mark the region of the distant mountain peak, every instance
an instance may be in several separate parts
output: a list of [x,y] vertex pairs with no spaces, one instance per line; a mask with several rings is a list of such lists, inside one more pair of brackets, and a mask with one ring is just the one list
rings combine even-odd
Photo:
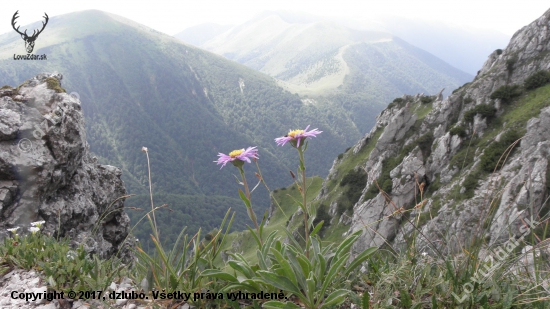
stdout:
[[327,19],[315,15],[303,12],[284,10],[277,10],[273,11],[265,11],[258,14],[253,17],[250,21],[259,20],[257,19],[262,19],[268,16],[272,16],[276,15],[282,20],[290,24],[305,24],[317,22],[322,21]]
[[[314,97],[324,96],[332,104],[338,102],[358,115],[363,115],[367,108],[380,108],[393,98],[414,91],[433,93],[439,92],[442,88],[451,89],[471,80],[472,76],[452,67],[430,54],[417,48],[386,32],[354,30],[333,21],[319,18],[304,18],[298,23],[278,12],[265,12],[248,21],[236,26],[205,42],[201,47],[248,66],[276,78],[279,84],[291,92]],[[357,124],[365,132],[372,122]]]

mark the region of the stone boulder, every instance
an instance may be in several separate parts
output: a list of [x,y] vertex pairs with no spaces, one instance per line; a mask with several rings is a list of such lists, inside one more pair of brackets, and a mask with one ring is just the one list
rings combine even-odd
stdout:
[[127,259],[130,251],[123,245],[128,237],[130,221],[123,209],[126,192],[121,176],[121,170],[112,166],[98,164],[96,159],[91,156],[86,138],[83,115],[80,102],[77,97],[66,94],[61,86],[62,75],[42,73],[24,83],[16,89],[5,87],[0,91],[0,239],[7,236],[6,228],[21,227],[20,234],[26,232],[31,222],[44,220],[45,224],[42,228],[42,232],[55,237],[69,237],[74,245],[83,243],[89,252],[107,258],[117,254]]

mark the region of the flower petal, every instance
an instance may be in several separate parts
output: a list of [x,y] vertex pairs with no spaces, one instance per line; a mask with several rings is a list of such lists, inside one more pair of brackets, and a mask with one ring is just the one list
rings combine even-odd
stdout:
[[249,147],[245,150],[243,151],[237,156],[232,157],[232,156],[221,153],[217,154],[219,158],[215,161],[218,165],[222,165],[220,169],[224,167],[228,162],[233,162],[236,160],[251,163],[250,157],[251,158],[258,159],[258,151],[256,146],[252,147]]

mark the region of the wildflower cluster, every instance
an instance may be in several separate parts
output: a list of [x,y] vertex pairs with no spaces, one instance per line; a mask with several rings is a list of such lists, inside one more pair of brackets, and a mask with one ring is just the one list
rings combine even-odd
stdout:
[[243,168],[245,162],[250,163],[253,158],[258,168],[257,178],[264,182],[257,162],[258,154],[256,147],[232,151],[227,155],[219,152],[216,163],[223,166],[230,162],[239,169],[245,192],[239,189],[239,195],[246,205],[249,216],[256,226],[256,232],[249,228],[257,244],[258,265],[252,266],[242,255],[230,253],[232,261],[227,265],[233,269],[229,273],[214,268],[203,271],[200,277],[214,278],[213,285],[226,286],[220,291],[228,292],[234,289],[251,292],[263,291],[270,292],[282,291],[291,301],[268,301],[262,304],[264,308],[299,308],[296,303],[302,304],[305,308],[312,309],[326,308],[341,305],[352,292],[348,289],[343,288],[345,280],[368,258],[377,250],[373,247],[360,253],[352,259],[350,249],[362,232],[361,230],[350,235],[334,249],[331,245],[325,246],[317,235],[323,224],[323,220],[315,225],[316,207],[307,201],[306,168],[304,154],[308,145],[307,138],[315,137],[323,132],[316,129],[310,130],[308,125],[304,130],[290,130],[286,135],[274,139],[278,146],[289,144],[298,151],[299,157],[298,173],[290,172],[303,200],[296,201],[303,214],[303,233],[297,237],[305,236],[300,240],[293,237],[291,231],[284,231],[289,235],[288,242],[283,241],[274,230],[265,239],[262,234],[265,223],[265,219],[259,226],[251,204],[250,195]]
[[[30,225],[31,225],[28,229],[28,231],[32,233],[33,235],[40,231],[40,229],[45,223],[45,221],[38,221],[34,222],[31,222]],[[6,230],[11,233],[16,239],[19,235],[18,236],[17,231],[21,228],[19,227],[13,227],[15,228],[10,228]]]
[[[315,218],[315,209],[308,209],[306,198],[307,193],[304,152],[307,148],[307,142],[304,141],[309,137],[315,137],[321,133],[317,128],[308,131],[310,124],[303,130],[299,129],[291,130],[285,135],[274,139],[278,146],[283,146],[288,143],[298,150],[299,154],[299,171],[302,177],[300,183],[296,182],[304,201],[300,205],[304,215],[304,227],[306,244],[306,248],[308,247],[309,237],[309,229],[312,224],[308,218],[312,213]],[[245,149],[234,150],[227,154],[219,153],[218,158],[215,162],[223,168],[226,164],[230,162],[239,169],[245,191],[243,193],[239,188],[239,194],[246,206],[249,217],[255,225],[258,239],[262,242],[261,228],[258,224],[256,215],[251,205],[251,197],[250,192],[243,168],[244,162],[251,163],[251,158],[255,161],[259,158],[257,147],[249,147]],[[294,181],[297,181],[292,171],[290,171]],[[260,180],[263,181],[261,174],[256,173]],[[307,249],[306,256],[309,255],[309,249]]]
[[[245,149],[234,150],[227,154],[219,153],[218,155],[219,159],[215,161],[218,165],[222,165],[220,169],[230,162],[237,167],[242,166],[244,162],[251,163],[251,159],[258,160],[258,152],[257,147],[249,147]],[[309,125],[303,130],[289,130],[289,133],[282,137],[276,138],[275,141],[278,146],[283,146],[287,143],[290,143],[293,147],[298,148],[302,146],[305,139],[309,137],[314,137],[323,132],[316,129],[318,128],[308,131]]]
[[[260,227],[257,222],[257,218],[251,206],[251,199],[250,192],[243,168],[244,162],[251,163],[252,158],[255,162],[259,157],[257,147],[249,147],[245,149],[232,150],[229,154],[219,153],[218,158],[215,162],[223,168],[227,163],[231,162],[234,166],[238,168],[241,175],[243,185],[246,192],[242,192],[239,188],[239,193],[247,208],[248,215],[255,225],[259,239],[262,239]],[[308,131],[309,125],[303,130],[299,129],[295,130],[291,130],[285,136],[274,139],[278,146],[283,146],[287,143],[290,143],[293,147],[297,149],[300,155],[300,171],[302,175],[302,186],[298,185],[303,196],[304,200],[301,206],[304,211],[304,220],[306,235],[306,241],[308,238],[308,213],[307,215],[305,196],[306,198],[306,187],[305,183],[306,179],[305,172],[305,167],[303,153],[306,150],[301,147],[308,144],[303,142],[309,137],[314,137],[323,132],[316,129],[318,128]],[[262,181],[261,175],[259,180]]]

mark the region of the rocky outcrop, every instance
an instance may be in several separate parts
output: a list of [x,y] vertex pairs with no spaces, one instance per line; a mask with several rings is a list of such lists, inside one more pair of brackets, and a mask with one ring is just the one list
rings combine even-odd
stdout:
[[476,98],[479,104],[486,101],[490,94],[499,87],[506,84],[515,84],[523,82],[530,75],[539,70],[550,70],[549,54],[550,50],[550,14],[548,10],[538,19],[515,33],[512,38],[506,49],[502,50],[497,50],[490,55],[475,79],[468,92],[471,96]]
[[[360,199],[354,206],[348,234],[361,229],[365,231],[352,249],[357,252],[372,246],[382,246],[387,243],[396,248],[415,237],[417,246],[445,252],[459,252],[475,235],[487,241],[488,245],[497,245],[520,234],[521,229],[525,227],[525,218],[536,219],[548,211],[545,205],[550,189],[549,170],[550,132],[550,107],[540,108],[540,114],[526,122],[511,118],[498,128],[491,124],[491,120],[511,111],[500,98],[492,99],[490,94],[503,85],[517,85],[521,88],[525,80],[539,70],[550,70],[550,9],[539,19],[517,32],[506,49],[493,52],[474,80],[456,90],[447,99],[437,94],[431,101],[422,95],[406,96],[396,100],[378,116],[376,126],[344,156],[336,160],[316,200],[330,205],[331,215],[335,215],[338,199],[332,196],[340,193],[330,192],[329,188],[339,188],[333,184],[347,172],[343,167],[359,160],[349,159],[369,151],[368,157],[350,168],[362,168],[367,172],[368,178]],[[497,143],[510,130],[519,130],[523,136],[519,147],[507,157],[504,166],[492,173],[482,169],[482,158],[491,144]],[[389,178],[392,183],[381,184],[389,193],[372,193],[373,183]],[[481,113],[468,113],[471,109],[487,107],[494,108],[494,115],[488,116]],[[483,141],[478,145],[470,146],[471,141]],[[426,111],[429,102],[432,111]]]
[[23,227],[19,231],[24,233],[31,222],[45,220],[43,232],[56,237],[69,237],[73,244],[84,244],[89,253],[95,253],[104,258],[117,254],[128,259],[129,253],[124,244],[129,232],[129,219],[122,209],[126,192],[121,176],[121,170],[113,166],[101,165],[90,154],[86,138],[81,104],[77,97],[67,94],[61,86],[62,75],[42,73],[27,81],[16,89],[5,86],[0,90],[0,238],[7,236],[6,228]]

